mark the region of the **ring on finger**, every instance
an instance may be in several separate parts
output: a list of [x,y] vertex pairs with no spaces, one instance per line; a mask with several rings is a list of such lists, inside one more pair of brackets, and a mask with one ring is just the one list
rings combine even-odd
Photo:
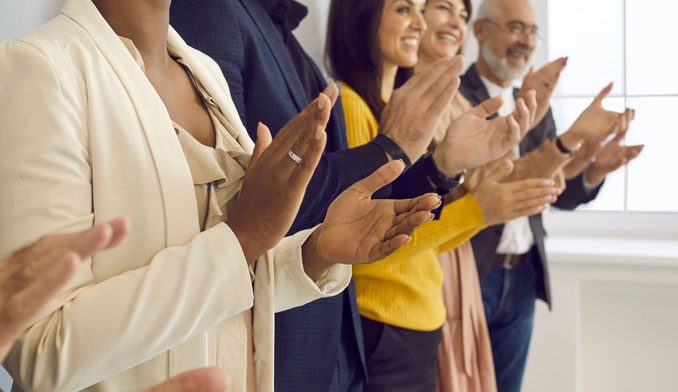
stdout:
[[289,150],[288,155],[289,158],[299,165],[301,165],[301,164],[303,160],[302,158],[291,150]]

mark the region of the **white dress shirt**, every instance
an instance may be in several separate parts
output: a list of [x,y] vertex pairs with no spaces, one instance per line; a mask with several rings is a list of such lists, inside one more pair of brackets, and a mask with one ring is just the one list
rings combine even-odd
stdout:
[[[501,238],[496,250],[496,254],[523,254],[528,252],[535,243],[531,230],[528,217],[524,216],[510,221],[505,224]],[[498,112],[499,116],[505,116],[515,112],[515,99],[513,93],[513,86],[511,85],[505,88],[497,85],[480,75],[481,80],[485,86],[490,97],[502,97],[503,103]],[[516,157],[520,156],[519,146],[516,146]]]

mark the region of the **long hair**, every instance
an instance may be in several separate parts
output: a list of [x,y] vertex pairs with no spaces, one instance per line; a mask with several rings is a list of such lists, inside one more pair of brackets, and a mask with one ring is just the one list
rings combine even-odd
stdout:
[[381,96],[382,68],[382,57],[379,45],[378,33],[384,4],[384,0],[332,0],[330,7],[325,53],[326,66],[333,77],[346,83],[352,88],[364,99],[376,118],[380,118],[385,104]]

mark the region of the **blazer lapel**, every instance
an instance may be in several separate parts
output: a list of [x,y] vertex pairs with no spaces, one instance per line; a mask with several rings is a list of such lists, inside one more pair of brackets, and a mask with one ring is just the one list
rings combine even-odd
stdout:
[[167,244],[172,245],[184,244],[187,238],[191,238],[199,232],[197,210],[190,172],[177,138],[169,115],[162,101],[140,68],[121,41],[90,0],[68,0],[62,8],[62,13],[76,22],[90,35],[95,44],[106,59],[126,90],[137,112],[129,115],[137,115],[149,147],[162,191],[165,212]]
[[298,110],[301,111],[309,104],[309,99],[305,96],[304,89],[295,67],[286,49],[286,46],[281,37],[279,32],[270,20],[270,16],[265,11],[256,1],[246,0],[240,0],[243,5],[254,21],[265,40],[269,49],[273,54],[276,63],[285,79],[290,94],[294,100]]
[[476,64],[474,62],[469,68],[464,76],[466,80],[469,87],[467,93],[471,95],[467,97],[470,101],[475,103],[476,105],[490,98],[488,93],[484,85],[481,80],[476,68]]
[[230,95],[230,91],[221,71],[215,66],[212,70],[207,66],[207,62],[200,58],[198,52],[189,47],[174,29],[170,27],[168,34],[168,46],[182,57],[196,77],[214,100],[225,116],[233,129],[231,131],[233,137],[237,140],[247,153],[251,154],[253,152],[254,144],[241,121],[234,103]]

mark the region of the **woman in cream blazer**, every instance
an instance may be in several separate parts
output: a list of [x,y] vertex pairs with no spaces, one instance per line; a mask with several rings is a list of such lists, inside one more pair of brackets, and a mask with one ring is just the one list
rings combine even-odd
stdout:
[[[312,233],[311,229],[286,238],[257,261],[254,282],[237,238],[224,222],[200,232],[192,176],[165,106],[133,56],[90,0],[68,0],[58,17],[23,37],[0,45],[0,188],[0,255],[5,255],[47,233],[78,231],[119,216],[127,217],[133,227],[129,237],[120,246],[87,259],[64,291],[52,301],[10,353],[5,365],[19,384],[26,390],[130,390],[154,384],[189,369],[213,365],[218,352],[216,324],[253,307],[254,371],[257,391],[273,391],[274,313],[342,292],[351,278],[350,266],[334,264],[316,285],[304,272],[300,247]],[[182,58],[230,123],[229,134],[250,154],[254,145],[240,121],[221,71],[211,59],[192,49],[170,28],[167,47]]]

